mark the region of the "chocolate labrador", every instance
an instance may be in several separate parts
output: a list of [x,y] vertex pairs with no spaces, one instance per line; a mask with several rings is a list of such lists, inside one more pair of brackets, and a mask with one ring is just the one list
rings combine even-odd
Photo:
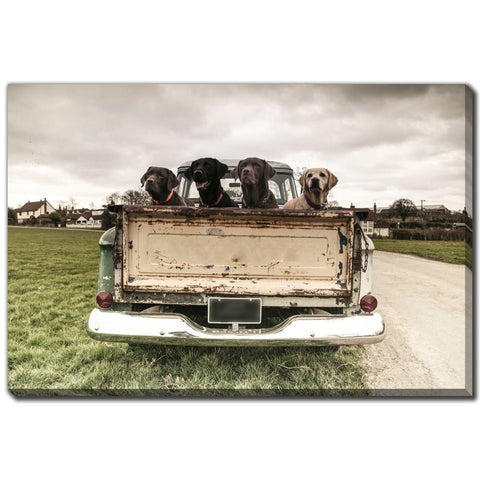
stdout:
[[195,160],[185,172],[185,177],[189,180],[194,181],[200,196],[201,206],[208,207],[222,208],[227,207],[237,207],[237,205],[222,188],[220,181],[228,170],[228,166],[220,162],[216,159],[207,157]]
[[278,204],[273,193],[268,187],[268,180],[274,176],[276,172],[270,164],[264,160],[255,157],[251,157],[240,161],[232,173],[235,179],[239,178],[241,183],[243,195],[243,204],[244,208],[278,208]]
[[194,206],[194,202],[188,199],[182,197],[172,189],[179,184],[177,177],[171,170],[161,167],[149,167],[140,180],[142,188],[145,184],[145,189],[152,198],[153,204],[158,205],[185,206]]
[[284,205],[283,209],[313,209],[318,210],[325,209],[327,205],[327,200],[328,192],[337,184],[338,180],[336,176],[326,168],[312,168],[306,170],[299,179],[303,192],[301,196],[295,199],[290,200]]

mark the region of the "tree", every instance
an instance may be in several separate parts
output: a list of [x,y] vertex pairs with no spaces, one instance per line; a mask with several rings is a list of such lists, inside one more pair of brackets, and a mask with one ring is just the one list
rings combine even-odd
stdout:
[[413,201],[406,199],[398,199],[390,207],[392,211],[400,217],[404,221],[409,216],[415,216],[417,212],[417,209]]
[[106,205],[118,205],[122,204],[131,205],[147,205],[151,204],[151,200],[150,196],[146,191],[140,190],[127,190],[122,194],[115,192],[111,194],[106,197]]
[[49,218],[54,222],[55,226],[58,226],[61,222],[61,217],[59,213],[57,212],[53,212],[49,214]]
[[76,207],[78,202],[72,197],[71,196],[68,202],[72,210],[74,210]]
[[123,204],[132,205],[145,205],[151,203],[150,195],[146,192],[142,190],[126,190],[121,197]]
[[120,193],[116,192],[114,192],[106,197],[105,199],[106,201],[106,205],[114,205],[121,204],[122,202],[121,197],[122,199],[122,195]]
[[15,210],[11,208],[8,208],[8,225],[12,225],[17,224],[17,216]]
[[301,167],[295,167],[294,170],[294,177],[296,181],[300,181],[299,180],[301,176],[307,169],[307,167],[303,166]]

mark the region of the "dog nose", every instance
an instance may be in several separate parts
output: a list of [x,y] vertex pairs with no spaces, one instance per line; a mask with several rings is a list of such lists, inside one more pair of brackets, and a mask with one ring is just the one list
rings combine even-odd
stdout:
[[153,182],[153,180],[150,176],[148,179],[147,177],[145,184],[148,185],[152,184]]
[[203,174],[201,170],[195,170],[193,174],[193,176],[194,180],[198,180],[199,181],[203,179]]
[[319,179],[314,177],[313,179],[312,177],[311,183],[312,188],[314,186],[318,187],[319,185]]

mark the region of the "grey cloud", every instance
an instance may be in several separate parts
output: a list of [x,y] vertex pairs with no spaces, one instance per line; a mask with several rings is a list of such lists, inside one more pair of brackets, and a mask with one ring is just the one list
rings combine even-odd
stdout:
[[386,195],[383,182],[414,192],[418,190],[404,182],[404,171],[409,168],[429,178],[437,171],[448,170],[453,179],[462,174],[464,166],[460,155],[464,146],[465,87],[458,85],[379,85],[245,84],[139,84],[117,85],[13,85],[8,88],[8,155],[9,169],[32,164],[51,167],[56,176],[73,172],[78,179],[90,184],[97,191],[105,190],[106,194],[136,185],[143,170],[150,165],[162,165],[174,170],[180,163],[207,155],[222,158],[241,158],[250,155],[286,162],[294,166],[333,165],[354,195],[364,195],[363,189],[368,189],[370,197]]

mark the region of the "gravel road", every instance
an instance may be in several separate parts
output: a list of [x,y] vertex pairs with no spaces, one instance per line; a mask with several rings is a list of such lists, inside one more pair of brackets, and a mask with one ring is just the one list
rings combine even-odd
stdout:
[[374,255],[374,274],[373,293],[379,301],[378,310],[386,321],[387,335],[382,343],[365,346],[368,382],[372,395],[385,396],[460,396],[470,395],[472,391],[471,310],[471,299],[466,298],[466,292],[471,290],[471,271],[463,266],[434,261],[412,256],[376,251]]

